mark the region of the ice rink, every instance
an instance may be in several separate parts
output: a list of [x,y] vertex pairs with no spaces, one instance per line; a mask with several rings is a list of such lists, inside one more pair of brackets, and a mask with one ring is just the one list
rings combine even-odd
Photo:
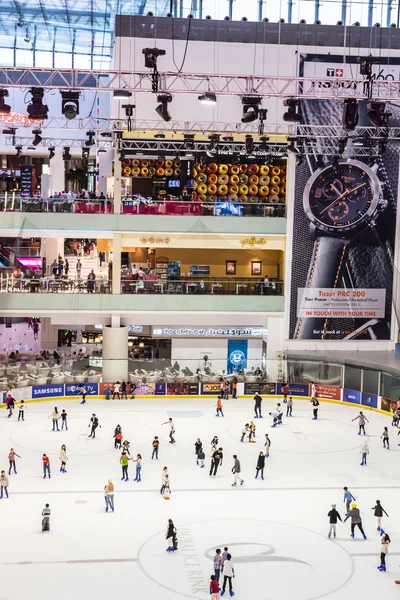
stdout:
[[[321,402],[318,421],[312,421],[312,407],[308,401],[294,401],[293,418],[284,418],[284,425],[273,430],[268,412],[275,408],[276,400],[263,400],[264,419],[257,421],[256,444],[240,443],[241,429],[254,416],[252,399],[224,401],[225,418],[215,418],[215,399],[184,399],[89,401],[83,407],[78,400],[29,404],[24,422],[17,422],[17,410],[9,420],[4,409],[0,418],[1,469],[8,469],[7,455],[11,446],[23,459],[17,459],[18,475],[10,475],[9,498],[0,500],[1,545],[0,600],[53,600],[126,598],[176,600],[183,598],[209,599],[209,577],[213,572],[212,558],[217,547],[230,547],[236,572],[234,583],[235,597],[245,600],[309,600],[319,598],[347,600],[358,598],[399,598],[400,588],[393,582],[400,577],[399,455],[397,432],[388,417],[367,411],[367,431],[370,448],[368,467],[360,467],[360,440],[357,424],[350,422],[360,409]],[[355,540],[350,539],[350,523],[338,524],[338,539],[328,539],[328,512],[333,502],[344,515],[343,488],[346,484],[356,497],[368,538],[365,542],[357,531]],[[125,438],[131,442],[131,456],[143,454],[142,483],[133,482],[135,465],[129,465],[130,482],[121,482],[120,452],[113,447],[113,430],[120,423]],[[380,539],[372,509],[378,498],[390,516],[382,524],[391,537],[386,573],[379,572]],[[224,451],[224,461],[216,478],[209,478],[210,441],[217,434]],[[267,461],[264,481],[254,479],[257,456],[263,448],[265,432],[272,438],[271,455]],[[179,549],[174,555],[166,552],[165,530],[168,517],[173,519],[178,531]],[[67,410],[69,431],[52,432],[51,412],[54,405]],[[115,513],[105,513],[103,488],[110,477],[115,485]],[[172,495],[168,502],[159,494],[162,467],[169,467]],[[232,487],[232,455],[237,453],[242,465],[243,487]],[[206,452],[206,469],[195,466],[194,442],[200,436]],[[41,511],[47,501],[51,508],[51,533],[41,533]],[[101,425],[94,440],[88,438],[88,424],[92,412],[96,412]],[[170,416],[174,418],[177,444],[168,444],[168,425],[159,425]],[[52,480],[43,479],[41,457],[44,452],[51,458]],[[68,473],[60,473],[59,451],[62,444],[67,444]],[[151,461],[151,445],[154,435],[160,436],[159,460]],[[391,451],[383,450],[380,436],[386,424],[389,428]]]

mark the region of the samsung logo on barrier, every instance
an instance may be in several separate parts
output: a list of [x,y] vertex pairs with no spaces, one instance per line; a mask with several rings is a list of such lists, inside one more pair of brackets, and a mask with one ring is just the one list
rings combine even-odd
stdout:
[[52,394],[61,394],[63,391],[63,387],[52,388],[48,388],[44,387],[45,388],[37,388],[33,390],[33,395]]
[[233,328],[219,329],[207,328],[209,329],[201,328],[198,329],[194,328],[161,328],[153,327],[153,335],[158,336],[187,337],[220,337],[224,336],[229,337],[261,337],[266,334],[268,330],[263,328]]

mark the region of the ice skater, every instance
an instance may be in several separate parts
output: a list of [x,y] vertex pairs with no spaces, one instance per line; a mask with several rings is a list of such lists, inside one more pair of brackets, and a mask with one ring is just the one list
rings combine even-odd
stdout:
[[65,410],[63,409],[62,408],[61,415],[61,430],[65,429],[64,428],[68,431],[68,427],[67,416],[68,416]]
[[366,536],[362,526],[362,521],[359,509],[357,507],[356,503],[353,503],[350,510],[346,516],[343,522],[346,522],[350,517],[351,521],[351,537],[354,538],[354,531],[356,526],[358,527],[365,541],[368,537]]
[[52,431],[60,431],[58,425],[58,420],[60,419],[60,415],[58,412],[58,411],[57,407],[54,407],[54,409],[51,414],[48,418],[51,418],[53,424]]
[[257,461],[255,478],[257,479],[260,471],[261,471],[261,479],[264,480],[264,475],[265,459],[264,452],[260,451]]
[[220,598],[220,589],[218,580],[215,575],[211,575],[210,580],[210,590],[211,600],[219,600]]
[[42,532],[48,531],[49,533],[50,529],[50,515],[51,513],[49,505],[47,503],[42,511]]
[[383,447],[389,449],[390,449],[389,443],[389,439],[388,428],[384,426],[384,430],[381,436],[381,438],[383,442]]
[[97,416],[93,413],[88,427],[91,427],[91,432],[89,436],[87,437],[95,439],[95,432],[98,426],[99,427],[101,428],[101,424],[100,426]]
[[118,424],[115,429],[114,432],[114,448],[117,449],[121,449],[122,441],[123,438],[122,433],[122,429],[120,425]]
[[22,457],[15,452],[13,448],[11,448],[8,457],[9,465],[9,469],[8,474],[10,475],[11,473],[11,471],[13,468],[14,474],[17,474],[15,457],[22,458]]
[[164,491],[166,482],[166,480],[169,480],[168,468],[165,466],[162,471],[162,475],[161,473],[162,479],[162,484],[160,490],[160,495],[162,495]]
[[211,441],[211,447],[212,451],[216,449],[219,443],[219,439],[217,435],[214,435],[212,440]]
[[268,413],[270,414],[268,415],[271,416],[273,420],[272,426],[270,427],[275,428],[279,423],[279,419],[280,413],[279,413],[276,411]]
[[224,559],[223,572],[223,584],[221,594],[222,597],[225,594],[227,582],[229,585],[229,592],[232,597],[234,595],[232,583],[232,580],[235,576],[232,560],[231,554],[227,553],[225,561]]
[[13,410],[15,406],[15,402],[10,392],[7,394],[6,401],[6,406],[8,410],[8,418],[12,418],[11,417],[13,414]]
[[241,471],[241,467],[240,462],[237,456],[238,455],[233,455],[234,465],[233,463],[232,472],[234,477],[234,481],[231,486],[237,486],[237,482],[239,481],[241,486],[243,485],[244,481],[240,476]]
[[158,436],[155,436],[153,441],[152,444],[152,455],[151,457],[152,461],[155,457],[157,461],[158,460],[159,442]]
[[222,408],[222,398],[221,394],[220,394],[217,399],[216,408],[216,415],[214,416],[218,417],[221,415],[223,418],[224,416]]
[[205,453],[202,447],[200,450],[200,451],[197,456],[197,464],[201,467],[199,468],[204,468],[205,466],[204,462],[205,460]]
[[360,464],[362,466],[366,466],[367,464],[367,456],[369,453],[369,446],[367,441],[365,441],[361,447],[360,450],[362,461]]
[[353,422],[356,420],[358,420],[359,430],[358,435],[361,435],[362,432],[365,436],[366,435],[365,426],[365,422],[367,422],[369,423],[368,419],[366,418],[362,411],[360,411],[359,415],[355,417],[352,421]]
[[397,427],[399,427],[398,426],[400,419],[400,410],[398,407],[394,412],[392,417],[392,421],[391,425]]
[[105,509],[107,513],[109,508],[111,508],[112,512],[114,512],[114,486],[111,479],[109,479],[108,482],[104,488],[105,505]]
[[223,566],[223,561],[221,553],[221,549],[216,549],[216,553],[213,560],[214,575],[217,582],[219,582],[220,577]]
[[201,441],[200,438],[197,438],[194,445],[196,458],[196,464],[198,465],[199,463],[198,456],[200,452],[201,450],[202,452],[202,446],[203,446]]
[[24,400],[21,400],[21,401],[18,407],[18,420],[19,422],[21,418],[23,422],[24,421],[24,417],[26,406]]
[[66,465],[68,458],[66,452],[66,446],[62,444],[60,452],[60,456],[59,458],[61,462],[61,465],[60,472],[64,473],[68,472],[66,470]]
[[177,442],[176,441],[173,436],[174,436],[175,430],[174,424],[172,418],[169,418],[168,421],[165,422],[160,425],[168,424],[170,426],[170,430],[169,437],[170,438],[169,443],[173,444]]
[[134,462],[136,462],[136,475],[134,481],[139,482],[141,482],[141,478],[142,460],[142,456],[139,454],[138,453],[136,459],[130,459]]
[[280,403],[278,403],[276,408],[276,412],[278,420],[277,424],[280,425],[282,425],[283,412]]
[[257,391],[254,397],[254,409],[255,417],[253,418],[263,418],[262,415],[262,398],[261,396]]
[[345,516],[347,515],[350,509],[351,503],[353,500],[355,503],[356,499],[351,493],[348,489],[348,487],[345,487],[343,488],[344,492],[344,498],[343,502],[345,503],[346,507],[346,511]]
[[8,492],[9,481],[7,476],[6,475],[4,470],[2,470],[0,476],[0,499],[4,498],[3,497],[3,493],[4,491],[5,495],[7,499],[9,497]]
[[287,397],[290,392],[290,389],[288,383],[284,382],[282,385],[282,392],[284,399],[283,397],[283,402],[286,403],[287,403]]
[[291,395],[287,401],[287,404],[286,417],[292,417],[293,401]]
[[314,396],[310,402],[312,403],[313,407],[313,416],[312,420],[317,420],[318,418],[318,408],[320,403],[316,397],[315,398]]
[[270,454],[271,441],[268,435],[269,434],[265,434],[265,440],[264,444],[265,452],[265,458],[268,458]]
[[240,442],[244,442],[244,437],[245,439],[246,435],[249,431],[249,425],[247,422],[244,427],[242,429],[242,434]]
[[377,531],[382,535],[385,533],[381,525],[382,525],[382,518],[384,513],[388,518],[389,516],[382,506],[380,500],[376,500],[376,505],[371,509],[374,510],[374,516],[377,517],[377,525],[378,523]]
[[166,534],[166,538],[168,546],[167,549],[168,552],[173,552],[178,549],[177,548],[177,531],[172,520],[173,519],[168,519],[168,522]]
[[328,513],[329,521],[329,530],[328,537],[330,538],[333,532],[333,537],[336,538],[336,527],[338,519],[342,522],[342,519],[339,513],[336,509],[336,504],[332,504],[331,509]]
[[382,572],[386,572],[386,556],[388,553],[389,543],[390,545],[391,540],[388,534],[384,533],[381,539],[380,565],[376,568]]
[[252,421],[250,421],[249,428],[249,443],[255,443],[255,440],[252,438],[255,438],[256,427],[254,422]]
[[80,404],[85,404],[86,402],[86,397],[87,391],[86,389],[82,384],[78,389],[79,394],[82,395],[82,400]]
[[122,474],[121,481],[125,481],[125,482],[129,481],[128,470],[128,468],[129,460],[133,460],[129,458],[125,452],[122,452],[120,459],[120,463],[122,468]]
[[211,460],[211,464],[210,469],[209,476],[216,476],[218,469],[221,464],[222,467],[223,459],[223,450],[221,447],[217,449],[219,450],[215,450],[212,455]]
[[129,451],[130,446],[130,442],[128,440],[124,440],[122,447],[122,451],[125,452],[126,452],[126,454],[130,456],[130,449]]
[[45,454],[44,453],[42,457],[43,473],[43,478],[47,478],[46,477],[47,474],[49,479],[51,478],[50,464],[50,460],[49,457]]

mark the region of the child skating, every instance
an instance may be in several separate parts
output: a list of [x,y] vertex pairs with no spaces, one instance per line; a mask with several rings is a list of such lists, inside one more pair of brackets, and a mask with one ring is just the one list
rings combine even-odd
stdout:
[[218,580],[215,575],[211,575],[210,582],[210,590],[211,600],[219,600],[220,596],[220,589]]
[[264,452],[260,451],[257,461],[255,478],[257,479],[259,474],[260,471],[261,473],[261,479],[264,480],[264,475],[265,459]]
[[249,425],[247,422],[244,427],[242,429],[242,434],[240,442],[244,442],[244,437],[245,439],[246,435],[249,430]]
[[262,415],[262,399],[261,395],[257,392],[254,397],[254,407],[255,417],[253,418],[263,418]]
[[265,434],[265,440],[264,444],[265,452],[265,458],[269,458],[270,453],[271,441],[268,435],[269,434]]
[[222,586],[221,597],[225,594],[227,582],[229,585],[229,592],[232,597],[234,594],[232,580],[235,576],[232,560],[231,554],[227,552],[226,559],[224,560],[223,571],[223,588]]
[[353,500],[355,503],[356,499],[351,493],[348,489],[348,487],[345,487],[343,488],[344,492],[344,500],[343,500],[346,506],[346,511],[345,515],[347,515],[350,509],[351,503]]
[[61,417],[61,429],[62,431],[65,428],[67,432],[68,431],[67,414],[65,410],[63,409],[62,408]]
[[105,504],[105,509],[107,513],[109,508],[111,508],[112,512],[114,512],[114,486],[111,479],[109,479],[108,482],[104,488]]
[[51,513],[49,505],[47,503],[42,511],[42,532],[46,532],[45,531],[49,532],[50,530],[50,515]]
[[377,517],[377,525],[378,523],[377,531],[382,535],[385,533],[381,525],[382,525],[382,518],[384,513],[388,518],[389,516],[387,513],[383,508],[380,502],[380,500],[376,500],[376,505],[371,509],[374,510],[374,516]]
[[359,464],[362,466],[366,466],[367,464],[367,456],[369,453],[369,446],[367,441],[366,440],[362,446],[361,445],[360,451],[362,459],[362,462]]
[[52,426],[52,431],[60,431],[58,426],[58,422],[60,418],[60,413],[59,415],[57,407],[54,407],[53,411],[49,417],[47,417],[52,419],[53,428]]
[[312,403],[313,407],[313,416],[312,420],[317,420],[318,418],[318,408],[320,403],[316,397],[315,398],[314,396],[310,402]]
[[158,436],[155,436],[153,441],[152,444],[152,454],[151,458],[153,461],[154,457],[157,461],[158,460],[159,442]]
[[125,452],[122,452],[120,459],[120,463],[122,468],[122,474],[121,481],[125,481],[125,482],[129,481],[128,470],[128,468],[129,460],[133,460],[129,458]]
[[50,461],[49,457],[45,454],[44,453],[42,457],[43,473],[43,478],[46,478],[47,475],[49,479],[51,478],[50,465]]
[[62,444],[60,452],[60,456],[59,458],[61,462],[60,472],[64,473],[68,472],[66,470],[66,465],[68,458],[66,454],[66,446]]
[[239,481],[241,486],[244,484],[244,480],[240,478],[241,468],[240,462],[239,460],[237,456],[238,455],[233,455],[234,465],[233,463],[232,472],[234,477],[234,481],[231,486],[237,486],[237,482]]
[[377,568],[382,572],[386,572],[386,557],[388,553],[389,543],[390,545],[391,540],[388,534],[384,533],[382,537],[381,538],[381,547],[380,560],[380,564]]
[[336,504],[332,504],[331,510],[329,511],[327,516],[329,517],[329,530],[328,537],[330,538],[333,532],[333,537],[336,538],[336,527],[338,519],[342,522],[342,519],[339,513],[336,509]]
[[161,473],[162,478],[162,482],[160,490],[160,495],[162,495],[164,491],[166,482],[166,480],[169,480],[168,468],[165,466],[162,471],[162,475]]
[[2,470],[0,476],[0,499],[4,498],[3,497],[3,491],[5,494],[5,496],[8,500],[8,491],[9,481],[4,470]]
[[359,429],[358,435],[361,435],[362,432],[365,436],[366,435],[365,426],[365,422],[367,422],[369,423],[368,419],[366,418],[362,411],[360,411],[359,415],[353,419],[352,420],[353,423],[356,419],[357,421],[358,419]]
[[87,437],[95,439],[95,432],[98,426],[99,427],[101,428],[101,424],[100,426],[97,416],[93,413],[88,427],[90,428],[91,426],[91,432],[89,436]]
[[26,408],[27,408],[23,399],[21,401],[18,407],[18,421],[22,420],[23,422],[24,420],[24,416]]
[[177,548],[177,531],[172,520],[173,519],[168,519],[168,523],[167,527],[166,536],[168,546],[167,549],[168,552],[174,552]]
[[216,408],[216,415],[214,416],[218,417],[220,416],[224,417],[224,416],[222,408],[222,397],[220,394],[217,399]]
[[139,454],[138,453],[136,459],[130,459],[134,462],[136,462],[136,475],[134,481],[139,482],[141,482],[141,478],[142,460],[142,456]]
[[198,465],[199,463],[198,456],[201,450],[202,450],[202,446],[203,446],[201,441],[200,438],[197,438],[194,445],[196,458],[196,464]]
[[293,401],[291,395],[287,401],[287,404],[286,417],[292,417]]
[[389,440],[388,428],[384,426],[384,430],[381,436],[381,438],[383,442],[383,447],[388,449],[388,450],[390,449]]
[[176,441],[173,436],[174,436],[175,430],[174,424],[172,418],[169,418],[168,421],[162,423],[161,425],[167,424],[170,426],[170,430],[169,437],[170,438],[169,443],[173,444],[177,442]]
[[22,457],[15,452],[13,448],[11,448],[8,457],[9,465],[9,469],[8,473],[10,476],[12,468],[14,472],[14,474],[17,474],[16,466],[16,462],[15,457],[22,458]]

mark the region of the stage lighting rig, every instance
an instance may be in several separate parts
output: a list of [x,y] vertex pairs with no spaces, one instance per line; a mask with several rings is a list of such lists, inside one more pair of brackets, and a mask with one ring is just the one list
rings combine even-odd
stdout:
[[358,109],[358,100],[351,98],[344,100],[343,115],[342,123],[345,130],[350,131],[354,131],[358,123],[359,116]]
[[157,96],[157,100],[160,104],[156,108],[157,113],[164,121],[168,122],[172,120],[172,116],[168,109],[168,104],[172,102],[172,94],[162,94]]
[[247,155],[249,155],[253,153],[254,149],[254,141],[252,135],[246,135],[245,138],[245,150]]
[[70,147],[64,147],[62,157],[64,161],[68,161],[72,160],[72,157],[70,153]]
[[158,58],[159,56],[163,56],[167,53],[165,50],[157,48],[145,48],[141,50],[145,57],[145,67],[148,68],[153,69],[152,80],[152,93],[158,93],[159,74],[157,66]]
[[254,121],[258,119],[259,113],[259,105],[261,104],[262,98],[258,96],[242,96],[243,114],[241,120],[242,123],[249,123]]
[[264,122],[267,118],[268,109],[259,109],[259,122],[258,133],[261,137],[264,133]]
[[388,126],[388,120],[392,113],[386,111],[386,104],[383,102],[369,102],[367,105],[368,111],[367,116],[370,121],[375,127],[379,128]]
[[33,135],[34,133],[34,138],[32,142],[33,146],[35,146],[36,147],[40,142],[41,144],[42,138],[41,136],[42,130],[39,128],[32,130]]
[[23,147],[21,146],[15,146],[16,154],[16,158],[20,158],[20,157],[22,153]]
[[288,98],[283,101],[283,105],[288,109],[283,115],[283,120],[286,122],[300,122],[302,117],[298,114],[297,109],[300,104],[300,100],[292,98]]
[[5,114],[9,114],[11,111],[11,106],[7,104],[6,104],[4,99],[9,96],[9,93],[7,89],[1,88],[0,89],[0,113]]
[[127,118],[127,131],[130,132],[132,131],[132,117],[134,112],[135,106],[136,105],[126,104],[121,106],[123,107],[121,108],[125,109],[125,115]]
[[80,92],[70,91],[61,91],[62,101],[62,108],[61,106],[62,113],[68,120],[72,120],[76,118],[77,115],[79,115],[79,100]]
[[55,147],[49,147],[48,150],[49,150],[49,154],[48,159],[49,161],[53,159],[51,158],[54,158],[55,154]]
[[295,143],[297,140],[296,138],[288,137],[287,139],[289,143],[288,143],[287,147],[287,151],[295,154],[299,154],[300,150],[296,147]]
[[184,145],[186,150],[194,150],[195,146],[194,141],[194,137],[196,137],[192,134],[184,134]]
[[269,147],[268,143],[269,141],[269,137],[263,136],[259,138],[261,139],[260,140],[259,151],[263,152],[267,152],[269,151]]
[[95,145],[95,138],[94,140],[95,132],[93,131],[89,131],[85,134],[88,136],[88,140],[86,142],[86,146],[90,147],[91,146]]
[[43,104],[44,90],[43,88],[35,88],[30,88],[31,98],[31,103],[27,107],[27,111],[31,119],[38,119],[43,120],[48,118],[48,106]]

